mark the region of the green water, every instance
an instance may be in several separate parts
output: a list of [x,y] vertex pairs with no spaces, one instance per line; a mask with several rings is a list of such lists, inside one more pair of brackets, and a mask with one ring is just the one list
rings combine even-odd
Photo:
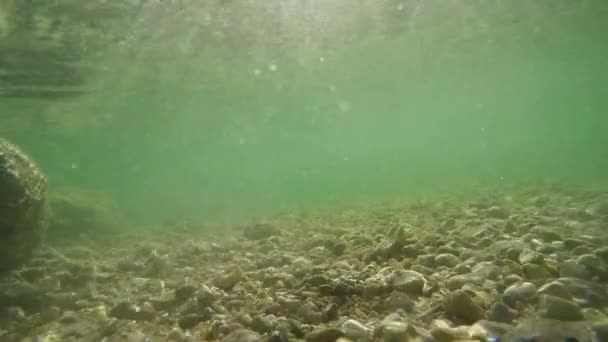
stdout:
[[[608,4],[604,1],[368,1],[335,1],[271,1],[283,15],[255,16],[265,4],[245,1],[209,2],[215,7],[201,10],[192,2],[173,2],[139,14],[130,30],[115,33],[118,41],[83,59],[97,70],[88,78],[92,91],[80,97],[53,100],[0,98],[0,134],[19,144],[41,164],[54,187],[70,185],[107,192],[130,217],[147,223],[174,217],[206,219],[255,216],[293,207],[325,207],[354,201],[409,196],[547,179],[604,186],[608,162]],[[227,24],[200,26],[208,14],[225,13]]]

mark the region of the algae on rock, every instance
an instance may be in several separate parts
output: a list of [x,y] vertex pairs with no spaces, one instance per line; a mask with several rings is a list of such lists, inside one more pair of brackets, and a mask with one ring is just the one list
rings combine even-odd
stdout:
[[20,148],[4,139],[0,138],[0,270],[0,274],[7,272],[18,267],[28,260],[32,253],[40,244],[44,238],[46,228],[45,221],[46,206],[45,201],[47,181],[45,176],[33,160],[23,152]]

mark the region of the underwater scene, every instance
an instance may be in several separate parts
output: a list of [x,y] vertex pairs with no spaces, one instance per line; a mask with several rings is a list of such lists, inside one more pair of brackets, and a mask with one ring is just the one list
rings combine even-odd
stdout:
[[0,0],[0,342],[183,342],[206,341],[237,342],[573,342],[608,341],[608,1],[595,0]]

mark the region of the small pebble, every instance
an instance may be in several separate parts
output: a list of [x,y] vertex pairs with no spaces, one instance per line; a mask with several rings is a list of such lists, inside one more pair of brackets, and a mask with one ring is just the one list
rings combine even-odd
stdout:
[[381,328],[382,334],[382,340],[385,342],[409,342],[413,341],[418,335],[414,327],[404,322],[393,321],[383,323]]
[[308,342],[335,342],[338,338],[346,336],[342,330],[335,328],[317,328],[305,336],[305,340]]
[[368,341],[371,340],[371,329],[367,327],[363,324],[353,319],[349,319],[342,324],[341,328],[345,335],[347,337],[354,340]]
[[275,324],[268,316],[265,316],[260,314],[252,317],[251,328],[252,330],[261,334],[262,334],[270,332],[273,328]]
[[523,282],[525,283],[520,283],[509,286],[504,292],[502,296],[502,299],[505,304],[511,307],[515,307],[518,302],[529,303],[535,298],[537,290],[536,286],[534,284],[527,282]]
[[473,300],[464,290],[457,290],[447,295],[444,305],[446,313],[462,320],[466,323],[472,324],[483,317],[483,309],[476,303]]
[[495,303],[490,309],[488,313],[488,320],[492,321],[504,323],[511,323],[517,316],[517,312],[506,305],[502,303]]
[[223,338],[222,337],[221,342],[261,342],[263,341],[261,336],[254,332],[246,329],[239,329],[232,332]]
[[436,264],[448,267],[454,267],[460,263],[460,259],[456,256],[452,254],[446,253],[442,254],[440,254],[435,257],[435,262]]

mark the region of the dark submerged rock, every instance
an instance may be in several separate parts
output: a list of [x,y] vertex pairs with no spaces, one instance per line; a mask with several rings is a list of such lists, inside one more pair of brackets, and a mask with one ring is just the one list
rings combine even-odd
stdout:
[[33,252],[38,248],[44,238],[46,230],[46,195],[47,181],[45,176],[33,160],[18,147],[4,139],[0,138],[0,271],[1,275],[22,265],[31,257]]

